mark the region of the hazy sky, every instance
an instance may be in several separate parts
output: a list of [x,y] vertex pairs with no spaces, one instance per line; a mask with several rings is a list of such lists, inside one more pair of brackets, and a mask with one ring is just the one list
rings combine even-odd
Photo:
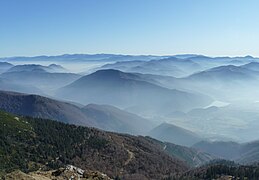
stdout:
[[248,55],[259,56],[259,0],[0,0],[0,56],[13,56],[24,55],[28,56],[39,55],[51,55],[69,53],[109,53],[132,54],[161,54],[166,55],[170,54],[193,53],[209,55],[215,56],[220,55]]

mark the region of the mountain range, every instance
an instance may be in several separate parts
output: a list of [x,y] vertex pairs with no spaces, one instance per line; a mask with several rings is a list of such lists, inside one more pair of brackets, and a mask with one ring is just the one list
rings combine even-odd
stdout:
[[12,67],[15,66],[11,64],[6,62],[0,62],[0,74],[6,71]]
[[16,84],[20,84],[25,86],[32,85],[37,88],[42,90],[43,92],[47,94],[52,91],[56,89],[66,85],[72,82],[81,77],[80,75],[72,73],[67,73],[67,70],[62,67],[62,66],[54,64],[48,65],[50,66],[45,66],[33,64],[29,64],[25,65],[20,65],[14,66],[9,69],[0,75],[0,78],[5,79],[12,82]]
[[201,55],[189,54],[166,56],[138,55],[90,54],[66,54],[59,56],[15,57],[0,59],[0,177],[28,177],[32,175],[48,173],[49,178],[54,176],[57,180],[66,173],[70,177],[72,171],[81,178],[85,172],[102,176],[106,175],[114,179],[226,179],[235,177],[237,179],[258,179],[259,145],[258,137],[259,99],[259,59],[251,56],[239,57],[210,57]]
[[226,80],[230,81],[234,81],[241,80],[239,81],[246,80],[253,80],[258,78],[259,74],[259,73],[245,67],[249,65],[241,66],[228,65],[226,66],[221,66],[206,70],[192,75],[188,77],[188,79],[201,81],[206,80],[223,81]]
[[6,71],[7,72],[25,72],[23,71],[28,72],[42,72],[57,73],[61,73],[68,72],[68,70],[67,70],[61,66],[56,64],[50,64],[49,66],[45,66],[36,64],[27,64],[23,65],[19,65],[13,66]]
[[82,104],[94,103],[101,104],[110,104],[133,112],[142,114],[159,113],[168,113],[177,110],[187,110],[196,107],[200,107],[208,105],[212,100],[207,96],[199,94],[194,94],[172,89],[168,89],[146,81],[137,74],[126,73],[116,70],[99,70],[97,72],[84,76],[72,83],[58,90],[56,96],[65,99],[78,102]]
[[253,164],[258,162],[259,160],[259,153],[258,155],[259,149],[259,141],[254,141],[246,143],[226,142],[218,141],[210,142],[206,141],[202,141],[192,146],[195,148],[202,151],[221,158],[234,161],[238,163],[247,164]]
[[30,62],[37,62],[41,61],[50,62],[66,62],[73,61],[74,63],[78,62],[91,61],[102,61],[109,62],[120,61],[139,60],[147,60],[163,58],[168,56],[163,56],[143,55],[136,56],[132,55],[128,55],[110,54],[62,54],[64,55],[50,56],[43,56],[25,57],[19,56],[21,57],[12,57],[0,58],[0,61],[17,62],[25,62],[23,63]]
[[165,75],[177,77],[181,77],[196,71],[200,70],[200,65],[190,60],[180,59],[179,59],[175,57],[170,57],[168,58],[160,59],[156,60],[144,61],[126,61],[118,62],[111,64],[107,64],[101,67],[100,69],[115,69],[127,72],[139,73],[150,74],[161,75]]
[[167,123],[163,123],[153,129],[148,133],[148,135],[154,138],[158,139],[162,141],[169,142],[180,145],[187,146],[191,146],[198,142],[202,140],[203,139],[193,132],[171,124]]

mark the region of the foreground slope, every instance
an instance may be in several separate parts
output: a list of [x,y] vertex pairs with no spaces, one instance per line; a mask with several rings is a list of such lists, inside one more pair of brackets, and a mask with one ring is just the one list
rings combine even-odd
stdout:
[[0,145],[0,163],[0,171],[3,173],[9,172],[15,169],[20,169],[25,172],[37,170],[39,168],[48,169],[55,168],[69,164],[73,164],[83,169],[89,169],[102,172],[113,178],[117,176],[121,177],[143,179],[161,179],[187,170],[187,166],[181,161],[167,154],[163,149],[161,143],[149,138],[118,134],[101,131],[95,129],[65,124],[54,121],[39,119],[16,117],[4,112],[0,112]]

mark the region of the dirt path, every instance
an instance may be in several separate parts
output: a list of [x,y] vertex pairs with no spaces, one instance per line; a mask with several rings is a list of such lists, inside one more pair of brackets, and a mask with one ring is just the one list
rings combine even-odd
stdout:
[[167,147],[166,143],[163,148],[164,151]]
[[[124,146],[123,142],[122,144],[123,148],[128,152],[128,159],[125,161],[124,166],[128,165],[133,159],[135,156],[133,152],[132,152]],[[120,171],[121,175],[122,174],[124,170],[123,166]]]
[[134,157],[134,153],[127,149],[126,149],[129,155],[129,156],[125,163],[123,164],[125,165],[129,164],[129,163]]

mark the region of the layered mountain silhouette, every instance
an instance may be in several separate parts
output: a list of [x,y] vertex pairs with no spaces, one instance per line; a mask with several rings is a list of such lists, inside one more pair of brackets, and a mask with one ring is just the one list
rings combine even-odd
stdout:
[[189,93],[177,90],[168,89],[148,82],[136,74],[126,73],[116,70],[99,70],[97,72],[87,75],[64,87],[58,90],[57,97],[78,102],[82,104],[96,103],[99,104],[110,104],[118,107],[125,108],[131,111],[146,114],[151,112],[156,113],[167,113],[176,110],[187,110],[194,107],[203,106],[211,102],[209,97],[198,94]]
[[258,81],[259,77],[259,72],[246,68],[242,66],[226,65],[227,66],[220,66],[203,71],[196,73],[184,78],[179,78],[174,80],[176,83],[178,89],[191,89],[208,95],[215,99],[223,101],[229,101],[246,100],[250,100],[258,96],[258,92],[255,88],[259,85]]
[[11,64],[6,62],[0,62],[0,74],[6,71],[12,67],[15,66]]
[[67,70],[60,65],[54,64],[48,65],[50,66],[46,66],[35,64],[26,64],[24,65],[18,65],[14,66],[7,70],[9,71],[6,72],[25,72],[23,71],[28,72],[41,72],[58,73],[63,73],[69,71]]
[[[201,55],[189,54],[170,56],[140,56],[105,54],[65,54],[60,56],[48,56],[1,58],[0,69],[0,179],[3,173],[10,172],[17,168],[25,172],[46,169],[58,173],[68,164],[72,164],[80,168],[104,173],[115,179],[219,179],[226,174],[238,178],[256,179],[259,171],[259,141],[255,141],[259,135],[258,129],[259,125],[259,59],[251,56],[241,57],[209,57]],[[182,125],[177,126],[163,121]],[[24,63],[40,63],[20,65]],[[79,74],[69,72],[83,72]],[[51,65],[38,65],[42,63]],[[52,170],[58,168],[57,172]]]
[[183,127],[188,128],[194,129],[204,133],[208,137],[214,140],[223,141],[236,141],[238,140],[244,142],[255,140],[259,135],[258,128],[259,108],[259,104],[254,102],[250,103],[242,103],[242,101],[235,104],[229,104],[222,102],[217,108],[217,102],[209,107],[205,108],[200,108],[194,109],[186,113],[180,112],[175,112],[169,115],[169,117],[172,121],[176,120],[181,123]]
[[206,141],[202,141],[192,146],[195,148],[204,151],[202,152],[207,152],[223,159],[233,160],[238,158],[240,154],[239,152],[240,150],[240,144],[239,144],[235,142],[228,142],[218,141],[212,142]]
[[11,68],[7,71],[4,73],[0,75],[0,77],[8,80],[18,84],[27,85],[32,85],[40,89],[46,93],[48,93],[52,91],[57,88],[59,88],[68,84],[72,82],[81,77],[80,75],[72,73],[63,73],[67,71],[61,66],[54,64],[52,64],[48,66],[44,66],[40,65],[31,64],[29,65],[18,65]]
[[124,61],[118,62],[111,64],[107,64],[101,67],[100,69],[115,69],[127,72],[142,73],[148,74],[163,75],[167,75],[177,77],[182,77],[190,74],[193,72],[200,70],[201,68],[199,64],[188,59],[179,59],[175,57],[167,57],[169,58],[165,58],[147,61]]
[[243,65],[240,67],[246,68],[250,70],[257,71],[259,71],[259,63],[257,62],[250,62],[250,63]]
[[213,142],[203,141],[198,143],[193,146],[195,148],[216,156],[221,158],[235,161],[239,163],[246,164],[251,164],[255,163],[259,161],[259,153],[258,155],[259,149],[259,141],[255,141],[247,143],[242,143],[242,144],[234,142],[225,142],[217,141]]
[[259,77],[259,73],[249,69],[245,68],[242,66],[226,65],[228,66],[221,66],[204,71],[194,74],[188,77],[188,79],[201,81],[206,80],[208,80],[213,81],[211,80],[218,81],[227,81],[225,80],[232,81],[251,80],[257,79]]
[[71,62],[71,61],[75,63],[78,62],[95,61],[102,62],[100,61],[107,62],[125,61],[136,60],[143,60],[160,59],[168,56],[162,56],[142,55],[135,55],[137,56],[129,55],[109,54],[62,54],[64,55],[50,56],[44,56],[24,57],[14,57],[4,58],[0,58],[0,61],[17,62],[25,62],[23,63],[30,62],[37,62],[41,61],[48,62]]

